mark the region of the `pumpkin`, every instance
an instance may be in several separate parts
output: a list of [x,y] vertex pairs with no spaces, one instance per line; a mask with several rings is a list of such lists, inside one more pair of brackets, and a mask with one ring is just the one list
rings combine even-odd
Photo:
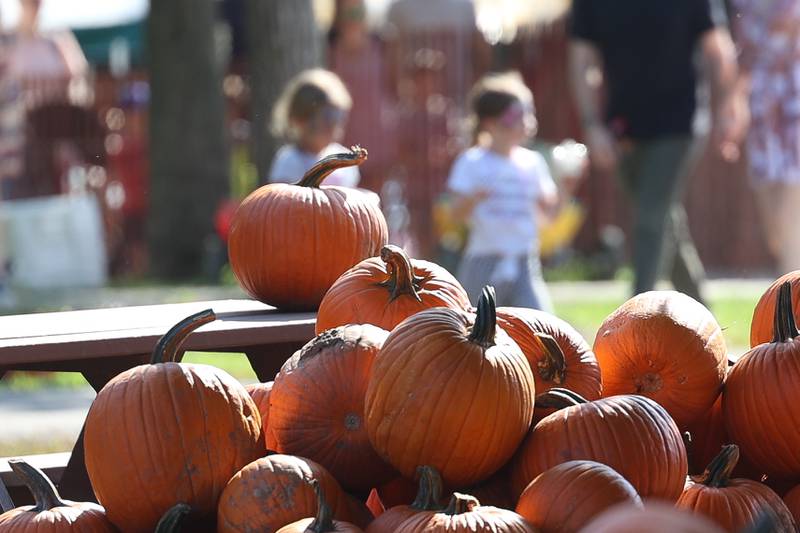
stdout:
[[319,307],[316,324],[316,333],[342,325],[353,323],[368,323],[390,331],[406,318],[420,311],[435,307],[446,307],[454,309],[470,310],[469,297],[458,281],[445,269],[436,264],[427,261],[410,259],[402,248],[392,245],[386,245],[381,249],[380,256],[365,259],[340,276],[326,293]]
[[[498,323],[518,344],[527,358],[533,373],[536,391],[540,394],[555,387],[569,389],[589,400],[595,400],[601,397],[602,387],[600,367],[589,345],[578,331],[561,319],[543,311],[523,308],[502,307],[497,309]],[[534,411],[534,422],[537,422],[553,411],[542,408]]]
[[266,450],[276,451],[274,438],[269,430],[269,399],[274,383],[273,381],[265,383],[246,384],[245,388],[250,395],[256,405],[261,417],[261,424],[265,442]]
[[518,346],[496,324],[494,290],[486,286],[479,300],[476,315],[453,309],[436,308],[423,311],[406,319],[389,334],[375,363],[366,396],[365,411],[369,437],[375,449],[406,477],[412,477],[418,465],[428,465],[437,469],[448,486],[468,486],[488,477],[506,463],[528,431],[533,414],[534,382],[530,367]]
[[183,523],[191,511],[191,507],[189,505],[181,503],[176,505],[166,512],[164,516],[159,521],[155,529],[155,533],[177,533],[181,531]]
[[400,505],[394,506],[384,512],[368,525],[365,533],[394,533],[399,525],[413,515],[421,512],[438,511],[444,509],[440,503],[442,488],[442,482],[441,477],[435,469],[426,466],[418,467],[419,477],[419,487],[415,500],[409,505]]
[[525,519],[513,511],[487,506],[481,506],[478,500],[471,496],[458,493],[454,493],[448,506],[444,511],[435,512],[415,513],[395,528],[395,533],[513,533],[533,533],[537,531]]
[[270,398],[270,432],[275,443],[275,450],[281,453],[306,457],[324,466],[346,489],[363,490],[392,479],[398,474],[378,456],[371,445],[363,419],[365,394],[376,357],[389,332],[368,324],[360,325],[352,324],[331,329],[314,338],[287,360],[276,377]]
[[681,433],[665,409],[650,399],[640,395],[622,395],[589,402],[565,395],[554,389],[537,397],[537,404],[548,397],[567,405],[539,422],[520,447],[512,465],[512,487],[515,494],[520,494],[538,475],[559,464],[572,460],[590,460],[608,465],[628,480],[643,499],[655,498],[676,501],[681,494],[687,473],[687,456]]
[[774,312],[780,288],[784,283],[788,282],[791,284],[793,293],[792,304],[795,315],[800,314],[800,270],[795,270],[782,276],[772,283],[758,301],[754,310],[751,323],[750,344],[751,348],[772,341],[774,336]]
[[233,476],[225,487],[220,498],[217,519],[218,533],[235,532],[266,531],[273,532],[290,523],[315,515],[317,508],[317,497],[311,482],[317,480],[336,519],[350,520],[350,502],[336,480],[320,465],[308,459],[286,455],[277,454],[261,458],[248,464]]
[[576,532],[593,518],[610,507],[623,502],[628,502],[641,507],[641,500],[633,486],[618,473],[608,466],[592,461],[569,461],[558,465],[542,473],[529,484],[523,492],[516,507],[516,512],[522,516],[542,533]]
[[418,484],[404,477],[399,476],[386,483],[382,484],[376,489],[381,502],[387,509],[399,505],[404,505],[414,500],[418,492]]
[[746,479],[731,479],[731,473],[739,459],[739,448],[735,445],[726,445],[712,461],[702,475],[691,476],[676,506],[708,517],[728,531],[735,531],[750,525],[765,510],[771,511],[779,519],[776,531],[795,532],[795,525],[791,513],[779,496],[767,486],[759,482]]
[[617,505],[601,514],[580,530],[580,533],[639,533],[643,532],[652,533],[725,533],[723,529],[707,518],[701,515],[697,515],[661,502],[648,502],[645,508],[628,503]]
[[797,485],[784,495],[783,500],[787,507],[791,513],[795,521],[795,523],[800,524],[800,485]]
[[108,519],[103,507],[93,503],[62,500],[51,480],[47,478],[41,470],[20,459],[9,459],[8,463],[12,470],[24,483],[33,496],[36,504],[14,508],[0,515],[0,531],[24,533],[29,532],[64,532],[79,531],[87,533],[102,532],[113,532],[117,530]]
[[511,495],[510,474],[506,468],[502,468],[497,472],[487,479],[462,491],[475,497],[483,504],[508,509],[513,509],[516,504],[516,499]]
[[230,265],[235,276],[242,288],[255,299],[282,309],[315,310],[326,292],[340,275],[363,259],[377,255],[388,238],[387,225],[374,194],[340,186],[320,186],[325,177],[338,168],[361,164],[367,157],[366,150],[353,146],[352,152],[332,155],[320,160],[295,184],[275,183],[262,186],[244,199],[237,209],[232,222],[228,244]]
[[673,291],[649,291],[633,297],[606,318],[597,333],[594,350],[602,372],[603,395],[639,394],[653,399],[665,408],[680,428],[690,424],[707,412],[719,395],[727,367],[727,352],[721,327],[707,308],[687,295]]
[[361,529],[354,525],[344,522],[333,520],[333,514],[325,499],[324,492],[317,480],[312,480],[311,484],[315,492],[317,499],[317,510],[314,518],[307,518],[294,522],[279,529],[277,533],[364,533]]
[[179,501],[190,505],[196,517],[213,514],[222,489],[233,474],[263,452],[260,417],[257,408],[243,386],[227,373],[212,366],[174,362],[180,347],[192,330],[215,319],[213,311],[207,310],[188,317],[175,326],[159,340],[149,364],[137,366],[121,373],[104,386],[90,407],[85,424],[84,443],[86,468],[98,501],[104,506],[111,521],[125,532],[152,531],[164,513]]
[[738,360],[729,372],[723,397],[723,409],[726,426],[732,441],[739,445],[743,453],[760,471],[781,478],[797,478],[800,474],[800,428],[795,422],[797,418],[796,410],[800,399],[800,339],[793,312],[790,282],[785,282],[781,287],[774,314],[774,336],[772,342],[756,346]]

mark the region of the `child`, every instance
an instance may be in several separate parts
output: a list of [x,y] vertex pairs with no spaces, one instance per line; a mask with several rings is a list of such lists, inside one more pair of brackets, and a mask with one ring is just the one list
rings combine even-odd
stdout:
[[551,303],[543,281],[538,253],[538,216],[551,216],[558,203],[557,190],[543,156],[520,145],[535,133],[536,125],[532,95],[517,73],[490,74],[477,82],[469,97],[475,123],[476,144],[458,156],[451,170],[448,186],[454,197],[454,211],[457,217],[468,220],[470,233],[458,275],[472,302],[476,303],[483,285],[490,284],[495,287],[498,305],[526,307],[551,311]]
[[[320,159],[333,153],[348,152],[346,148],[336,142],[342,137],[345,122],[352,103],[350,95],[339,77],[332,72],[321,69],[311,69],[300,73],[287,85],[275,106],[273,113],[273,129],[276,135],[283,137],[290,142],[278,150],[272,163],[268,182],[295,182]],[[361,178],[356,166],[336,170],[324,180],[324,184],[355,187]]]

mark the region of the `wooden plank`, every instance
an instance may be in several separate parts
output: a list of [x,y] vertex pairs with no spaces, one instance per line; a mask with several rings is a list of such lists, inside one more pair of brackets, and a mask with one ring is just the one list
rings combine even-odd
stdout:
[[[25,460],[30,464],[39,468],[56,484],[60,481],[63,472],[70,457],[70,452],[65,452],[61,453],[55,453],[21,456],[13,457]],[[6,487],[11,488],[24,486],[22,482],[11,469],[7,462],[10,457],[5,458],[0,458],[0,480]]]

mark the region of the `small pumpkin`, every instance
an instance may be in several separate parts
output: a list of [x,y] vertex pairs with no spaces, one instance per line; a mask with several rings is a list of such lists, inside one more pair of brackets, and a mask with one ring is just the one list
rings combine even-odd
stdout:
[[418,465],[428,465],[437,469],[448,486],[468,486],[487,478],[506,463],[528,431],[533,413],[534,382],[530,367],[518,346],[496,324],[494,290],[486,286],[478,303],[476,315],[453,309],[436,308],[423,311],[406,319],[389,334],[373,368],[366,397],[365,410],[369,437],[375,449],[406,477],[412,477]]
[[394,533],[399,525],[411,516],[421,512],[441,511],[444,507],[440,503],[442,492],[442,478],[434,468],[423,466],[418,468],[419,476],[419,488],[415,500],[409,505],[400,505],[394,506],[384,512],[368,525],[366,533]]
[[710,409],[720,392],[727,368],[727,352],[721,327],[707,308],[687,295],[674,291],[651,291],[634,296],[606,318],[597,333],[593,349],[602,370],[603,396],[638,394],[653,399],[665,408],[680,427],[684,427],[699,418]]
[[261,424],[265,442],[266,450],[276,451],[276,446],[274,438],[269,430],[269,399],[274,384],[273,380],[269,382],[249,384],[244,387],[250,395],[256,405],[261,416]]
[[522,516],[542,533],[563,533],[576,532],[593,518],[614,505],[625,502],[641,507],[641,499],[632,485],[618,473],[606,465],[592,461],[579,460],[562,463],[542,473],[529,484],[523,492],[516,507],[516,512]]
[[579,533],[639,533],[643,532],[652,533],[725,533],[723,529],[704,516],[690,513],[686,511],[661,502],[648,502],[644,508],[628,503],[619,504],[602,513],[581,529]]
[[791,284],[793,294],[792,305],[795,316],[800,315],[800,270],[795,270],[784,275],[773,282],[767,289],[756,304],[751,322],[750,343],[751,349],[761,344],[771,342],[774,336],[774,312],[781,286],[787,282]]
[[[126,370],[111,380],[98,394],[89,410],[85,424],[84,443],[86,466],[93,489],[109,518],[119,529],[127,532],[152,531],[164,513],[179,501],[190,505],[197,518],[214,514],[222,489],[234,473],[263,453],[260,414],[244,387],[227,373],[212,366],[175,362],[182,344],[193,330],[215,319],[213,311],[207,310],[184,319],[160,339],[154,350],[151,363]],[[131,497],[134,493],[147,497]]]
[[705,472],[698,476],[691,476],[676,506],[708,517],[728,531],[738,530],[752,524],[764,510],[774,513],[778,520],[775,531],[795,532],[795,524],[791,513],[779,496],[767,486],[759,482],[746,479],[730,479],[731,473],[738,462],[739,450],[737,445],[726,445],[708,466]]
[[282,309],[316,310],[326,292],[340,275],[362,260],[376,255],[387,241],[388,231],[385,219],[376,200],[370,195],[357,189],[335,186],[321,186],[322,181],[335,169],[361,164],[367,157],[366,150],[355,146],[351,152],[331,155],[319,161],[295,184],[275,183],[264,185],[247,196],[238,207],[233,219],[228,242],[229,258],[232,270],[241,287],[253,298]]
[[317,498],[318,505],[315,517],[302,519],[280,528],[277,533],[364,533],[361,529],[354,525],[344,522],[333,520],[333,514],[325,499],[324,492],[317,480],[312,480],[311,483]]
[[182,526],[186,518],[191,511],[191,507],[188,505],[183,503],[179,503],[166,512],[164,516],[159,521],[155,529],[155,533],[178,533],[182,530]]
[[460,283],[445,269],[434,263],[422,260],[410,259],[402,248],[392,245],[386,245],[381,249],[380,256],[365,259],[341,275],[326,293],[319,307],[316,324],[316,334],[346,324],[372,324],[389,331],[406,318],[420,311],[435,307],[470,310],[469,298]]
[[12,470],[24,483],[34,497],[35,505],[17,507],[0,515],[0,531],[19,533],[80,531],[87,533],[113,532],[117,530],[108,519],[102,506],[93,503],[62,500],[51,480],[39,469],[20,459],[9,459],[8,463]]
[[729,371],[723,396],[723,410],[726,426],[732,441],[739,445],[744,455],[761,471],[779,478],[797,478],[800,474],[800,427],[794,422],[797,418],[796,407],[800,401],[800,339],[792,307],[791,283],[787,281],[781,287],[779,296],[774,309],[773,342],[758,345],[740,358]]
[[472,496],[454,493],[446,510],[435,512],[423,512],[414,514],[397,526],[396,533],[516,533],[533,533],[537,530],[529,524],[525,519],[513,511],[487,506],[481,506],[479,501]]
[[270,432],[275,444],[275,450],[281,453],[306,457],[324,466],[347,490],[364,490],[392,479],[398,474],[377,455],[370,442],[364,422],[364,400],[374,362],[388,334],[386,330],[367,324],[351,324],[329,330],[314,338],[287,360],[276,377],[270,397]]
[[800,524],[800,485],[797,485],[789,491],[784,495],[783,500],[787,507],[791,513],[795,521],[795,523]]

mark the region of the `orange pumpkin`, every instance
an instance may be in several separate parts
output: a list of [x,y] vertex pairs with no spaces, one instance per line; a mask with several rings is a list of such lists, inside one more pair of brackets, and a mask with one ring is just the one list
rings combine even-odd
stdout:
[[230,265],[241,287],[254,298],[279,308],[301,310],[315,310],[326,292],[340,275],[360,261],[377,254],[388,238],[387,225],[375,197],[357,189],[335,186],[320,186],[325,177],[338,168],[360,164],[367,158],[367,151],[355,146],[352,152],[332,155],[321,160],[295,184],[275,183],[262,186],[244,199],[237,209],[232,222],[228,244]]
[[774,312],[780,288],[786,282],[790,282],[793,293],[792,304],[795,316],[800,315],[800,270],[796,270],[783,275],[771,284],[759,300],[755,307],[751,323],[750,344],[751,348],[773,340],[774,332]]
[[178,502],[189,504],[196,516],[213,515],[223,488],[234,472],[263,453],[260,416],[256,407],[246,390],[238,381],[223,371],[207,365],[174,362],[183,342],[191,331],[215,318],[212,311],[208,310],[191,316],[174,327],[160,340],[153,353],[151,364],[137,366],[116,376],[99,392],[90,409],[85,424],[85,458],[88,475],[98,500],[105,508],[109,518],[119,529],[127,532],[152,531],[164,513]]
[[333,514],[325,499],[324,492],[317,480],[312,480],[311,483],[317,497],[318,507],[314,518],[307,518],[294,522],[279,529],[277,533],[364,533],[361,529],[354,525],[344,522],[333,520]]
[[398,474],[380,458],[371,445],[363,419],[365,396],[374,362],[388,334],[385,330],[368,324],[354,325],[332,328],[313,339],[286,361],[276,377],[270,398],[270,432],[275,442],[276,452],[307,457],[321,464],[347,489],[362,490],[390,480]]
[[11,459],[7,462],[17,476],[21,478],[35,499],[35,504],[12,509],[0,515],[0,531],[12,533],[59,532],[78,531],[88,533],[110,533],[117,530],[106,517],[105,509],[97,504],[62,500],[52,482],[37,468],[20,459]]
[[756,346],[741,358],[729,371],[723,396],[723,409],[726,426],[732,441],[739,445],[743,453],[760,471],[782,478],[797,478],[800,474],[800,428],[796,423],[796,407],[800,401],[800,339],[793,312],[790,282],[785,282],[781,287],[774,314],[774,337],[772,342]]
[[454,493],[449,505],[445,510],[437,512],[432,511],[417,513],[411,516],[395,528],[396,533],[533,533],[537,531],[524,518],[514,512],[489,506],[481,506],[478,500],[471,496],[458,493]]
[[423,512],[427,513],[442,510],[444,506],[440,505],[442,489],[442,478],[434,468],[423,466],[418,469],[420,475],[418,492],[413,502],[409,505],[400,505],[394,506],[384,512],[368,525],[366,533],[394,533],[400,524],[413,515]]
[[531,481],[550,468],[570,460],[590,460],[605,464],[617,471],[631,483],[643,499],[653,498],[676,501],[681,494],[687,473],[687,457],[681,433],[665,409],[645,396],[627,395],[604,398],[593,402],[579,401],[552,390],[540,396],[560,396],[563,401],[571,404],[546,417],[536,425],[519,449],[512,465],[512,484],[515,494],[520,494]]
[[462,490],[461,491],[477,498],[482,504],[501,508],[510,509],[514,508],[516,504],[516,500],[511,493],[511,485],[510,474],[507,468],[502,468],[490,477],[478,484]]
[[601,514],[579,531],[582,533],[725,533],[723,529],[704,516],[690,513],[662,502],[649,502],[645,508],[631,504],[619,504]]
[[398,476],[390,481],[381,485],[376,489],[381,502],[387,509],[395,506],[404,505],[414,500],[418,491],[418,484],[402,476]]
[[317,508],[317,497],[311,481],[317,480],[336,519],[350,520],[350,502],[336,480],[320,465],[310,460],[286,455],[271,455],[252,462],[235,474],[226,485],[219,502],[217,522],[218,533],[261,531],[273,531],[298,520],[315,515]]
[[390,331],[406,318],[420,311],[435,307],[446,307],[465,311],[470,309],[469,298],[459,282],[445,269],[434,263],[422,260],[410,260],[403,249],[393,245],[386,245],[382,249],[379,257],[372,257],[361,262],[340,276],[325,295],[319,307],[316,325],[317,334],[340,325],[362,323],[371,324]]
[[679,426],[683,427],[699,418],[710,409],[720,392],[727,367],[727,352],[722,331],[712,314],[701,304],[687,295],[673,291],[651,291],[634,296],[604,320],[597,334],[593,348],[602,372],[603,395],[638,394],[649,397],[663,406]]
[[373,368],[366,397],[365,409],[369,438],[376,450],[406,477],[412,477],[418,465],[429,465],[437,469],[448,486],[467,486],[487,478],[507,462],[529,428],[533,412],[534,380],[529,366],[519,347],[496,325],[494,290],[486,287],[478,303],[477,315],[445,308],[428,309],[409,317],[390,333]]
[[[532,369],[537,393],[540,394],[555,387],[569,389],[589,400],[595,400],[601,398],[602,388],[600,367],[589,345],[578,331],[561,319],[543,311],[523,308],[502,307],[497,309],[498,323],[517,343],[525,355]],[[537,422],[553,411],[549,409],[537,409],[534,413],[534,422]]]
[[245,388],[248,392],[256,405],[261,416],[262,431],[264,435],[266,450],[276,451],[276,447],[274,438],[269,430],[269,399],[274,383],[273,381],[265,383],[246,384]]
[[522,516],[542,533],[567,533],[577,531],[598,514],[619,503],[628,502],[641,507],[641,499],[631,484],[618,473],[608,466],[592,461],[568,461],[545,471],[530,483],[523,492],[516,507],[516,512]]
[[155,529],[155,533],[177,533],[181,531],[183,523],[191,511],[191,507],[189,505],[181,503],[176,505],[166,512],[164,516],[159,521]]
[[784,502],[791,513],[795,521],[795,523],[800,524],[800,485],[797,485],[788,492],[783,498]]

